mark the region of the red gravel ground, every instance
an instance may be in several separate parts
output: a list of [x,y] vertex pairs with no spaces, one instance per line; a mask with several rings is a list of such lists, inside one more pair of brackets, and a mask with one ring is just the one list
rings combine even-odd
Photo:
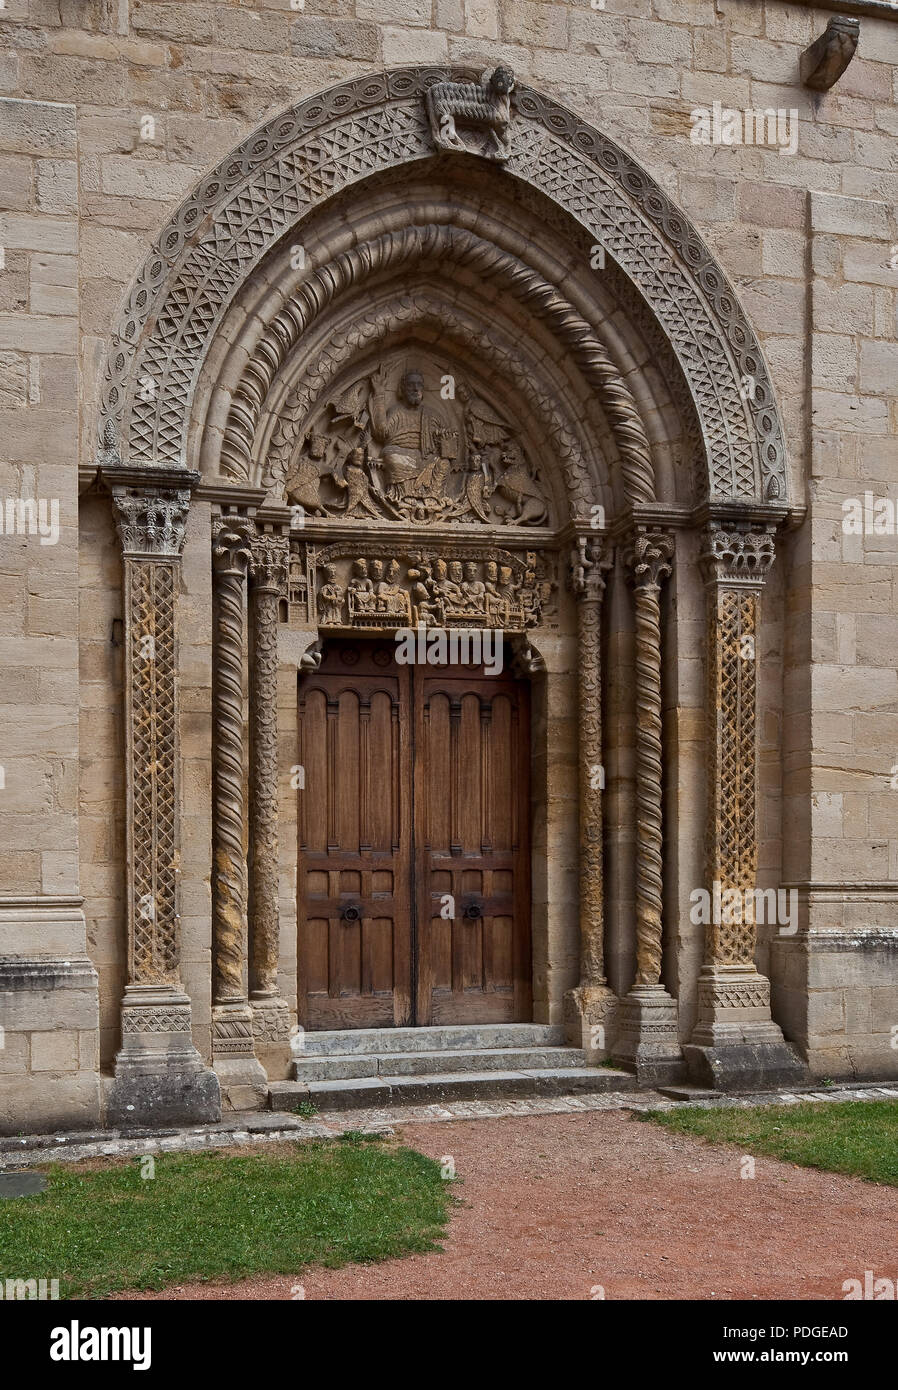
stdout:
[[123,1295],[169,1299],[290,1299],[300,1283],[307,1299],[414,1300],[589,1300],[601,1285],[606,1299],[841,1299],[843,1280],[863,1277],[866,1269],[894,1278],[898,1272],[898,1190],[757,1157],[754,1180],[740,1178],[740,1151],[711,1145],[631,1118],[626,1112],[608,1111],[403,1125],[396,1135],[402,1142],[438,1159],[451,1154],[460,1180],[455,1192],[462,1201],[450,1221],[444,1251],[340,1270],[312,1269],[293,1277],[267,1276],[229,1284],[192,1284],[153,1295]]

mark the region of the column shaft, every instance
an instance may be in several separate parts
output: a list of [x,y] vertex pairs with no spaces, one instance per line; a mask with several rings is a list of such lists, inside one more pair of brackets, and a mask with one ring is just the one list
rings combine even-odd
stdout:
[[203,1122],[220,1118],[220,1096],[217,1078],[205,1068],[191,1038],[191,1003],[180,982],[180,935],[179,738],[177,696],[176,601],[179,568],[193,475],[153,469],[139,470],[111,461],[102,473],[111,490],[123,556],[127,888],[128,977],[122,1005],[122,1041],[107,1109],[107,1123],[119,1125]]

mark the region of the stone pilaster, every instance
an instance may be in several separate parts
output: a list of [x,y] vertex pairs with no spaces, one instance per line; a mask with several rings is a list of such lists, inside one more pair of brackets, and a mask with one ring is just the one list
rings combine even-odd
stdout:
[[220,1119],[220,1093],[217,1078],[204,1065],[191,1037],[191,1004],[180,983],[179,877],[180,873],[176,616],[179,565],[194,474],[150,468],[141,471],[115,464],[102,471],[111,490],[117,528],[122,547],[124,575],[124,652],[128,947],[128,975],[122,1006],[122,1041],[107,1109],[107,1123],[118,1126],[194,1123]]
[[758,972],[754,961],[756,934],[754,907],[758,855],[756,694],[757,688],[757,643],[762,588],[775,556],[773,526],[711,522],[706,530],[701,558],[707,584],[708,772],[707,886],[709,902],[704,961],[698,984],[698,1018],[690,1044],[685,1050],[694,1079],[724,1088],[755,1087],[793,1083],[802,1079],[805,1067],[770,1015],[770,982]]
[[663,939],[662,920],[662,745],[660,588],[671,573],[675,548],[672,535],[653,527],[638,526],[625,558],[633,588],[635,617],[636,705],[636,978],[619,1011],[614,1060],[635,1068],[641,1081],[675,1080],[685,1069],[678,1033],[677,1003],[661,983]]
[[618,999],[607,983],[604,962],[603,795],[605,778],[602,751],[601,615],[606,572],[612,563],[599,536],[579,536],[571,557],[571,587],[578,604],[578,738],[580,982],[564,999],[565,1030],[569,1041],[585,1050],[592,1062],[608,1055]]
[[278,640],[278,604],[286,590],[289,550],[287,537],[259,531],[251,540],[250,590],[252,615],[252,658],[250,670],[250,763],[249,822],[251,910],[250,931],[250,995],[256,1048],[288,1042],[291,1015],[287,1001],[279,994],[277,977],[279,960],[278,843],[278,733],[277,710]]
[[246,810],[244,665],[246,644],[246,590],[251,557],[252,521],[228,515],[214,520],[212,552],[213,566],[213,906],[212,935],[213,979],[212,1037],[214,1065],[231,1108],[257,1108],[264,1102],[266,1076],[254,1053],[253,1012],[248,1000],[247,961],[247,835]]

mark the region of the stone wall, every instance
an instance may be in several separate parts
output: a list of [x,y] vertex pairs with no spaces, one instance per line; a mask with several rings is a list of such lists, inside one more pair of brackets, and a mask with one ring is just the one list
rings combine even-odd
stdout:
[[[107,1070],[117,1046],[117,1010],[124,970],[120,668],[113,627],[122,607],[108,498],[83,498],[78,556],[78,469],[86,488],[93,464],[105,342],[131,278],[169,214],[206,172],[268,114],[342,79],[400,63],[511,64],[522,79],[562,101],[626,147],[694,221],[733,282],[766,352],[786,426],[796,530],[780,540],[762,639],[761,885],[794,884],[802,906],[797,939],[762,935],[760,962],[774,973],[774,1015],[822,1074],[894,1074],[898,916],[898,537],[843,533],[842,501],[865,492],[894,498],[898,436],[898,22],[862,17],[859,52],[831,94],[812,94],[797,81],[799,53],[825,28],[830,12],[771,0],[589,0],[321,0],[194,4],[174,0],[8,0],[0,13],[0,456],[2,498],[58,502],[58,541],[20,533],[0,535],[0,656],[3,668],[0,839],[0,1020],[0,1128],[98,1118],[97,1038]],[[208,1056],[210,650],[203,615],[209,602],[208,511],[193,509],[182,570],[183,954],[197,1044]],[[693,643],[702,620],[687,543],[667,603],[680,622],[676,665],[666,676],[668,871],[669,980],[688,998],[701,949],[687,915],[689,892],[701,882],[695,824],[701,820],[701,679]],[[691,143],[691,111],[714,105],[798,111],[798,150]],[[282,845],[285,972],[295,949],[291,847]],[[627,885],[612,878],[611,932],[625,910]],[[631,965],[618,934],[611,955],[622,989]],[[288,745],[291,679],[285,667],[281,743]],[[614,627],[609,650],[626,652],[627,638]],[[29,1006],[12,1003],[12,982]]]

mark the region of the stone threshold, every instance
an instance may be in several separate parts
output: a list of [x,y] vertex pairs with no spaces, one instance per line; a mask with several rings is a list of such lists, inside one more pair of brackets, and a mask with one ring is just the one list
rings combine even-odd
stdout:
[[669,1110],[692,1104],[708,1108],[833,1101],[898,1099],[898,1083],[840,1084],[822,1090],[812,1088],[724,1095],[695,1088],[670,1088],[665,1091],[614,1092],[487,1101],[474,1100],[336,1112],[306,1119],[284,1113],[254,1112],[210,1125],[159,1130],[111,1130],[0,1138],[0,1172],[14,1171],[55,1162],[79,1162],[87,1159],[137,1157],[149,1154],[210,1150],[257,1144],[336,1138],[347,1132],[393,1134],[396,1125],[609,1110]]

